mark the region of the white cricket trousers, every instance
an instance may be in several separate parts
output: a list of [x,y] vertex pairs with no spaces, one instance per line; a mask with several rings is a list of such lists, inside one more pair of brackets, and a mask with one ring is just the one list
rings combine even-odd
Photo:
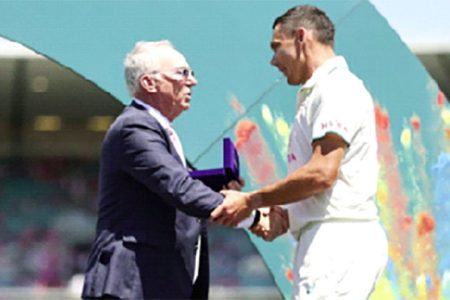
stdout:
[[334,220],[314,223],[306,226],[301,233],[295,256],[293,274],[294,282],[292,300],[362,300],[367,299],[374,288],[377,279],[381,276],[388,259],[388,245],[386,235],[384,230],[378,221],[338,221]]

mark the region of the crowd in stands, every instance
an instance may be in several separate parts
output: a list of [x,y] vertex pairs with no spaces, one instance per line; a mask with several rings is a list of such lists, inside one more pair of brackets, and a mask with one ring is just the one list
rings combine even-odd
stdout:
[[[83,273],[89,251],[95,232],[98,161],[85,161],[73,159],[54,158],[45,160],[0,160],[0,287],[31,286],[59,287],[65,286],[73,275]],[[210,225],[210,250],[211,284],[223,286],[273,286],[273,281],[259,255],[243,230],[233,230],[215,225]]]

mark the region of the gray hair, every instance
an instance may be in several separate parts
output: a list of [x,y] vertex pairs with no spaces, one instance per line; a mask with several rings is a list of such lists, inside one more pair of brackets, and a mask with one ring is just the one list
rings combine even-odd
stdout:
[[159,67],[159,61],[162,53],[168,49],[175,49],[169,40],[163,40],[161,41],[140,41],[136,43],[134,47],[126,56],[124,63],[124,67],[125,79],[129,94],[133,97],[138,92],[140,87],[139,82],[140,77],[145,74],[151,74],[157,72]]

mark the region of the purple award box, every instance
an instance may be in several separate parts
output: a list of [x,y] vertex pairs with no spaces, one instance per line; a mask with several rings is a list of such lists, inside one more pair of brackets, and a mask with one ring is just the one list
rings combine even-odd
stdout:
[[238,180],[239,176],[240,169],[239,164],[239,157],[233,143],[230,138],[223,138],[223,168],[200,170],[191,171],[190,173],[191,177],[201,180],[204,184],[208,186],[212,189],[216,191],[220,191],[229,181],[234,180]]

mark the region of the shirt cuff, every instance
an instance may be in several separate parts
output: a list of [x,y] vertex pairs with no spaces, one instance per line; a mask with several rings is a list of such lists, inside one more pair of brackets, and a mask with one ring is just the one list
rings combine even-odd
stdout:
[[247,229],[255,225],[259,222],[260,216],[260,212],[257,210],[253,210],[255,211],[252,211],[251,215],[240,222],[239,222],[235,228],[240,228],[238,229],[247,228]]

